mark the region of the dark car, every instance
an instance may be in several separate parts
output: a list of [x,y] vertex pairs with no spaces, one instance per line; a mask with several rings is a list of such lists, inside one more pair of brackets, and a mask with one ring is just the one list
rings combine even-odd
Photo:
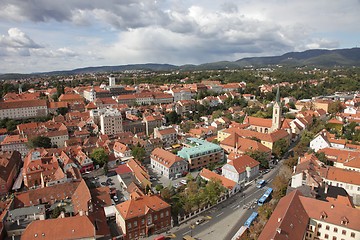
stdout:
[[110,171],[107,173],[107,177],[110,177],[115,176],[118,174],[114,171]]
[[106,186],[108,186],[108,183],[106,182],[101,182],[101,185]]

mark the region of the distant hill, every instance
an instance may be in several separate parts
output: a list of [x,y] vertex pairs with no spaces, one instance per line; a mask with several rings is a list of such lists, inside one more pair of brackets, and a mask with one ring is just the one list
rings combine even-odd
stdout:
[[179,66],[168,64],[158,64],[154,63],[122,65],[116,66],[104,66],[80,68],[72,70],[47,72],[42,73],[24,74],[8,73],[10,74],[0,74],[0,79],[4,80],[9,79],[25,78],[37,75],[67,75],[83,73],[108,72],[117,72],[129,70],[169,71],[176,70],[190,71],[195,70],[234,69],[248,66],[263,67],[274,65],[280,65],[293,67],[300,66],[328,67],[341,66],[360,66],[360,48],[353,48],[349,49],[341,49],[331,50],[317,49],[300,52],[292,52],[286,53],[280,56],[260,57],[252,57],[240,59],[234,62],[228,61],[223,61],[193,65],[190,64]]
[[316,49],[314,50],[309,50],[302,52],[290,52],[280,56],[266,57],[258,57],[244,58],[236,61],[237,64],[242,67],[251,65],[254,66],[284,65],[291,66],[298,66],[311,65],[321,67],[346,66],[360,66],[360,48],[353,48],[349,49],[325,50]]

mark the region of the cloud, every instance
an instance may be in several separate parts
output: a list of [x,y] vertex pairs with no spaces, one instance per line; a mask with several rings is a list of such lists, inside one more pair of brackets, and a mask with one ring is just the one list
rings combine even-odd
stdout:
[[8,35],[4,35],[0,36],[0,47],[17,48],[41,48],[42,46],[36,43],[28,36],[18,28],[10,28],[8,31]]

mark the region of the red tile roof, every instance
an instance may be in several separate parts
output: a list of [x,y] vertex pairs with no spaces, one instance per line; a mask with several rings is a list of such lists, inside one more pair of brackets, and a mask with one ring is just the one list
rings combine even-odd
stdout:
[[254,159],[249,156],[245,155],[241,155],[243,156],[238,157],[228,163],[233,166],[235,166],[234,167],[238,173],[240,173],[245,172],[247,167],[253,168],[259,165],[260,163]]
[[203,168],[200,173],[200,176],[206,180],[209,181],[214,179],[219,180],[220,180],[223,186],[229,189],[233,189],[236,185],[237,183],[229,179],[225,178],[225,177],[215,173],[205,168]]
[[177,162],[185,161],[184,159],[170,152],[160,148],[156,148],[152,151],[151,156],[151,158],[161,164],[168,168],[170,167]]
[[137,217],[146,215],[149,210],[157,212],[158,211],[168,208],[170,208],[170,205],[160,198],[159,196],[155,195],[144,195],[135,199],[131,199],[125,202],[116,205],[116,209],[122,217],[125,220]]
[[355,185],[360,186],[360,173],[352,170],[342,169],[334,167],[329,167],[328,170],[326,177],[326,179],[334,181],[336,181],[351,184]]
[[37,220],[30,223],[26,228],[21,237],[21,239],[47,239],[51,240],[70,239],[76,239],[95,238],[95,228],[93,224],[87,216],[74,216],[76,217],[59,218],[43,220]]
[[278,204],[262,231],[258,239],[259,240],[268,240],[272,239],[281,240],[302,240],[306,231],[307,226],[309,218],[308,214],[305,209],[300,200],[301,193],[297,189],[281,199]]

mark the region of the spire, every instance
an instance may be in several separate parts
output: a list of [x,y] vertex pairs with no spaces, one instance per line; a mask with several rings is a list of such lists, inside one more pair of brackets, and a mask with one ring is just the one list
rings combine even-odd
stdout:
[[276,102],[279,103],[280,101],[280,94],[279,87],[278,85],[276,96]]

